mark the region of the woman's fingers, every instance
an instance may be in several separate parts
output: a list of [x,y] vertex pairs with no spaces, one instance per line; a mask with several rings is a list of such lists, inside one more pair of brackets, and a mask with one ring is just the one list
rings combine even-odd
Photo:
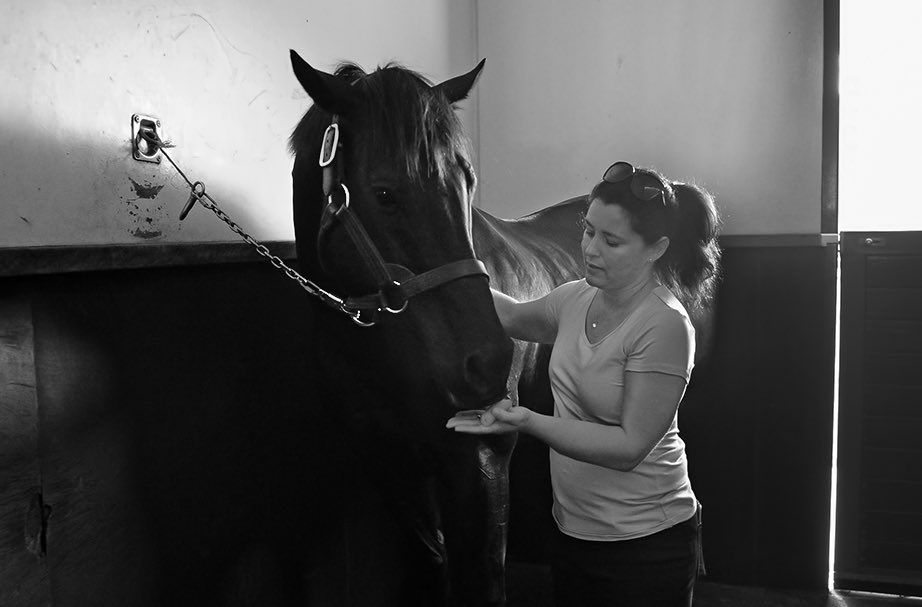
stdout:
[[507,398],[486,409],[460,411],[447,421],[446,428],[461,432],[473,434],[491,434],[515,431],[521,416],[516,410],[513,402]]
[[485,410],[483,409],[473,409],[469,410],[462,410],[455,414],[454,418],[463,419],[480,419]]
[[471,418],[455,416],[449,419],[446,424],[446,428],[451,429],[456,428],[460,426],[469,426],[480,425],[479,419],[475,417]]

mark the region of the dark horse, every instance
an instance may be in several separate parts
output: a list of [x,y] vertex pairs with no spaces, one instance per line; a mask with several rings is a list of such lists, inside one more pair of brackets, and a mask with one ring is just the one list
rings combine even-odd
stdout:
[[435,86],[401,66],[389,65],[367,74],[355,65],[343,65],[332,75],[313,69],[292,50],[294,74],[314,102],[292,135],[294,219],[299,262],[303,273],[335,298],[315,299],[312,341],[323,410],[331,412],[367,478],[420,552],[408,580],[391,595],[378,594],[373,604],[497,606],[505,603],[504,570],[509,505],[508,472],[515,436],[476,438],[446,431],[444,422],[461,409],[480,409],[508,395],[537,410],[550,411],[550,394],[546,387],[546,349],[509,340],[496,316],[489,285],[521,299],[540,296],[561,282],[581,276],[580,215],[587,203],[582,196],[515,221],[500,220],[470,205],[476,182],[470,159],[470,149],[452,105],[466,98],[484,66]]

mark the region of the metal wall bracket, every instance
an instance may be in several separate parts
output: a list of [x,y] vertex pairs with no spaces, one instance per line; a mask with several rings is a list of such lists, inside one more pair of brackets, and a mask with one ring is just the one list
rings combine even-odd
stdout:
[[155,117],[139,114],[133,114],[131,121],[131,131],[132,153],[135,160],[156,163],[161,163],[160,147],[151,143],[142,137],[142,133],[149,132],[156,136],[157,140],[164,141],[161,126],[161,121]]

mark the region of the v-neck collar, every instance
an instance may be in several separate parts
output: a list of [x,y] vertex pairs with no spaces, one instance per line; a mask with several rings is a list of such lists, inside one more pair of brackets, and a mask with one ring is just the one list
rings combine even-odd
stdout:
[[602,291],[596,287],[592,287],[595,291],[590,299],[583,314],[583,321],[582,325],[581,336],[590,347],[594,348],[601,344],[612,335],[619,331],[636,312],[642,308],[644,303],[652,296],[661,285],[655,285],[644,297],[640,298],[634,306],[615,327],[600,337],[597,341],[592,341],[587,334],[590,326],[588,315],[592,305],[597,297],[601,295]]

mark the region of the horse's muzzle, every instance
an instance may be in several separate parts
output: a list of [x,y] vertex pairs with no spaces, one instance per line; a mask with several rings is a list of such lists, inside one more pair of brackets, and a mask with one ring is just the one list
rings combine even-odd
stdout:
[[510,339],[504,338],[501,342],[481,347],[467,354],[463,359],[463,366],[460,376],[464,380],[449,386],[449,399],[454,407],[458,409],[485,408],[506,397],[508,393],[507,381],[511,366],[513,346]]

